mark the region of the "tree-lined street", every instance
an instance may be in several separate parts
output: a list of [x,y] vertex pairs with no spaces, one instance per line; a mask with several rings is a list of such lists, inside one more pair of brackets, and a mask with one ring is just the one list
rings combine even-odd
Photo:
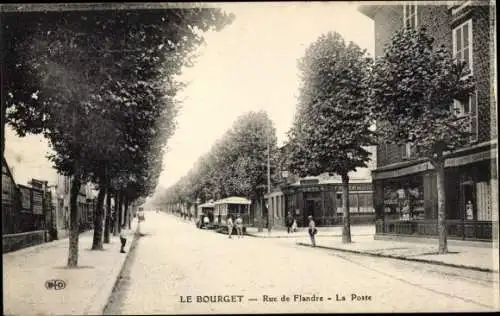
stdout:
[[[494,288],[498,286],[498,281],[493,281],[495,274],[379,258],[374,258],[303,247],[296,245],[297,241],[309,242],[307,237],[280,239],[269,239],[248,237],[228,239],[226,235],[195,228],[192,222],[187,222],[171,215],[160,213],[146,212],[146,222],[141,223],[141,237],[124,270],[124,274],[106,310],[107,314],[241,313],[292,312],[378,312],[412,311],[417,312],[491,310],[495,307]],[[210,303],[198,302],[198,297],[234,295],[235,302],[222,302]],[[300,301],[300,297],[295,295],[302,295],[302,299],[323,297],[323,301]],[[277,298],[277,302],[264,302],[264,295]],[[290,297],[290,302],[281,302],[282,295]]]
[[[7,141],[2,132],[2,205],[2,218],[11,232],[3,235],[5,273],[5,314],[131,314],[429,312],[496,311],[500,308],[498,262],[498,241],[498,199],[492,198],[498,185],[497,134],[494,113],[497,108],[488,82],[494,75],[487,61],[492,49],[474,42],[487,42],[487,36],[478,32],[492,17],[489,6],[461,4],[433,6],[421,11],[414,2],[400,6],[364,8],[375,22],[365,44],[350,31],[360,13],[349,3],[333,7],[327,21],[347,20],[344,31],[330,23],[323,29],[289,29],[300,23],[279,10],[258,8],[231,12],[231,5],[193,4],[100,5],[91,11],[87,5],[45,6],[2,5],[1,76],[2,131],[12,129],[20,139],[33,134],[47,141],[47,158],[57,179],[54,183],[32,179],[28,187],[19,183],[4,152]],[[55,190],[41,202],[31,190],[38,181]],[[217,50],[190,78],[186,75],[209,48]],[[381,18],[399,11],[405,25],[388,23]],[[441,14],[451,21],[444,26],[425,25]],[[314,14],[305,6],[303,11],[317,18],[327,10],[319,4]],[[277,65],[289,53],[296,64]],[[276,30],[284,24],[292,36],[283,36]],[[224,79],[216,75],[224,68],[230,69]],[[364,47],[375,41],[374,54]],[[212,39],[220,32],[224,43]],[[246,236],[230,235],[234,229]],[[301,46],[295,53],[286,47]],[[296,68],[293,76],[283,70]],[[31,170],[28,164],[14,167]]]

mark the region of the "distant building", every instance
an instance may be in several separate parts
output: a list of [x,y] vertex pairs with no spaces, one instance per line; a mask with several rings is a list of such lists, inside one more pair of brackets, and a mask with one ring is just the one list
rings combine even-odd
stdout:
[[[54,193],[55,201],[54,201],[56,217],[56,224],[59,238],[65,237],[69,234],[70,212],[71,177],[58,175]],[[97,195],[92,184],[88,183],[81,186],[77,199],[77,206],[79,210],[79,222],[82,231],[93,227],[93,219],[94,211]]]
[[[340,176],[324,174],[314,177],[299,178],[289,173],[285,166],[287,162],[282,162],[281,170],[289,174],[282,174],[283,182],[269,194],[270,200],[265,194],[264,207],[264,221],[267,227],[268,217],[267,209],[271,212],[271,225],[276,227],[285,226],[285,218],[289,212],[293,215],[300,227],[308,224],[307,217],[311,215],[318,226],[342,225],[343,221],[342,198],[342,182]],[[376,150],[375,145],[365,148],[373,154],[367,168],[359,168],[354,172],[349,173],[350,180],[349,187],[349,206],[352,224],[367,223],[373,223],[375,219],[375,211],[373,207],[373,197],[371,172],[376,166],[375,154]],[[257,215],[254,211],[250,216],[255,219]],[[286,149],[282,149],[282,155],[286,155]]]
[[[455,100],[453,107],[464,113],[472,114],[473,120],[470,129],[472,135],[468,146],[446,155],[445,168],[446,212],[449,238],[491,240],[498,217],[497,128],[497,108],[492,79],[496,78],[495,65],[496,61],[495,50],[495,6],[486,1],[455,1],[439,5],[425,5],[415,1],[396,4],[369,4],[360,6],[358,10],[373,19],[375,24],[375,56],[383,55],[384,45],[388,43],[395,32],[404,27],[425,28],[435,39],[435,45],[443,45],[458,58],[464,60],[472,71],[476,81],[476,92],[465,100]],[[436,177],[434,169],[426,159],[416,159],[410,143],[402,146],[381,144],[377,149],[377,167],[372,173],[374,184],[378,235],[394,234],[413,235],[437,235],[437,198]]]

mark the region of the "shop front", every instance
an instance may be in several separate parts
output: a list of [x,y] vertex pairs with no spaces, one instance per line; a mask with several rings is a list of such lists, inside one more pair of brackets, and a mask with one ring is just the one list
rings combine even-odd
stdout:
[[[376,213],[376,235],[384,235],[438,236],[437,215],[437,187],[435,171],[429,163],[421,162],[412,166],[390,171],[374,172],[374,201]],[[461,160],[455,160],[449,159],[445,166],[446,227],[449,238],[453,239],[487,241],[491,241],[493,234],[498,228],[498,187],[496,167],[492,160],[487,159],[466,164]]]
[[[297,221],[298,227],[304,227],[308,225],[308,216],[312,216],[317,226],[331,226],[343,224],[342,193],[342,187],[341,183],[330,181],[326,182],[308,180],[283,188],[285,199],[285,208],[286,214],[290,213]],[[375,215],[372,202],[373,200],[372,183],[364,180],[363,182],[354,182],[349,184],[349,205],[352,224],[359,224],[374,223]]]

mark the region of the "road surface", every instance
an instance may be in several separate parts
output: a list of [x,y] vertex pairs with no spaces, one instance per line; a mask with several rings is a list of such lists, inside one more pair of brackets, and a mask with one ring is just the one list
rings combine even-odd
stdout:
[[249,237],[229,239],[226,235],[198,229],[194,225],[168,214],[148,212],[140,228],[144,236],[139,239],[124,269],[124,274],[104,314],[160,314],[232,313],[371,312],[394,312],[485,311],[498,310],[498,300],[493,293],[498,293],[498,275],[482,272],[382,258],[364,256],[298,246],[293,238],[281,239],[270,239]]

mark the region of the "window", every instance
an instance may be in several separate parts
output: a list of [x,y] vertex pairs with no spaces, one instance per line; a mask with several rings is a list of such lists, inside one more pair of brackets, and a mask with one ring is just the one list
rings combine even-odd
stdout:
[[473,71],[473,58],[472,54],[473,50],[472,47],[473,42],[472,31],[472,21],[471,19],[458,26],[453,29],[453,54],[455,59],[465,61],[470,71],[471,75]]
[[412,28],[416,29],[418,27],[417,18],[417,5],[415,4],[404,4],[403,6],[404,26],[406,28]]
[[415,146],[413,145],[414,144],[409,142],[401,146],[401,155],[402,159],[409,159],[414,157],[415,155]]
[[477,93],[474,93],[468,97],[464,100],[454,100],[453,108],[455,115],[460,116],[466,115],[470,115],[470,124],[468,130],[471,134],[470,141],[477,141],[478,128],[477,105]]
[[356,212],[358,212],[358,198],[357,194],[349,194],[349,209],[351,213]]

